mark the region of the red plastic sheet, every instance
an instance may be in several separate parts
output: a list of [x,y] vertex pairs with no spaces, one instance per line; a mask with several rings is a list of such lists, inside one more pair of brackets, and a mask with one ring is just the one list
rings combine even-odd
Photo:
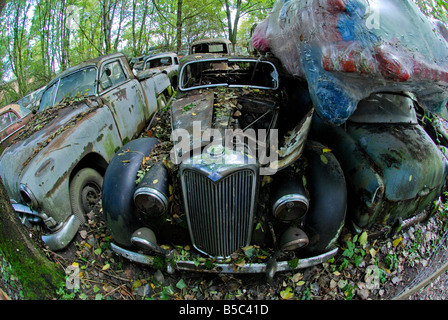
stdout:
[[446,108],[448,97],[448,31],[440,21],[434,21],[423,15],[413,1],[397,0],[277,0],[271,13],[255,30],[252,39],[253,47],[262,52],[271,52],[281,61],[287,72],[295,76],[303,78],[308,82],[311,96],[317,112],[325,122],[340,124],[346,121],[356,108],[359,101],[372,93],[388,91],[399,92],[408,91],[414,93],[423,107],[434,113],[439,113]]

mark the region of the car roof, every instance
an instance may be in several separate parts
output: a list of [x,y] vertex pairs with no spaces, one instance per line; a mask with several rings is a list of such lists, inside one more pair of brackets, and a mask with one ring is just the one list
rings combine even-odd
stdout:
[[177,56],[177,54],[172,52],[167,52],[163,53],[159,53],[151,55],[146,56],[144,59],[144,61],[148,61],[147,60],[159,57],[168,56],[173,57]]
[[31,111],[31,110],[24,108],[17,104],[10,104],[1,108],[0,109],[0,114],[4,114],[3,113],[8,111],[11,110],[18,114],[20,118],[21,118],[30,113]]
[[[238,56],[240,55],[234,55],[230,56],[226,54],[214,53],[199,53],[197,54],[191,54],[184,57],[182,59],[181,63],[184,64],[188,62],[197,61],[201,61],[218,59],[227,60],[259,60],[259,58],[252,56],[244,55]],[[271,60],[260,60],[263,61],[267,61],[272,62]]]
[[230,40],[223,38],[210,38],[212,39],[207,39],[197,40],[192,42],[191,45],[194,45],[202,43],[225,43],[230,44],[231,42]]
[[101,65],[104,60],[106,60],[117,57],[125,57],[124,54],[120,53],[112,53],[114,54],[110,54],[97,57],[86,61],[74,66],[67,69],[54,78],[47,86],[48,87],[50,86],[59,79],[77,70],[81,69],[85,67],[93,66],[98,67]]

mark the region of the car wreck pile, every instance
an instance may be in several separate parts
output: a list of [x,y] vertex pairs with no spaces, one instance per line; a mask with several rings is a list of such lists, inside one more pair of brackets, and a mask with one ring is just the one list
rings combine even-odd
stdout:
[[[395,231],[426,218],[444,190],[448,173],[448,161],[442,145],[447,145],[448,55],[447,30],[424,17],[410,1],[379,0],[372,3],[365,0],[282,0],[276,2],[272,12],[254,31],[252,42],[259,55],[242,57],[228,54],[204,52],[205,48],[223,48],[228,42],[218,45],[208,39],[202,49],[181,60],[176,78],[177,95],[157,104],[156,97],[151,96],[150,110],[139,125],[140,132],[148,121],[153,125],[149,135],[134,139],[136,131],[106,149],[107,154],[99,158],[93,150],[104,150],[105,132],[99,131],[96,140],[84,146],[87,157],[67,168],[62,179],[55,181],[55,190],[63,188],[65,198],[77,184],[83,208],[101,192],[104,217],[113,239],[112,250],[130,260],[160,268],[221,273],[265,273],[271,278],[276,272],[308,267],[323,262],[338,254],[337,241],[343,226],[348,225],[356,230],[382,233]],[[32,187],[23,173],[20,182],[5,170],[0,169],[1,176],[16,183],[7,184],[16,208],[51,226],[46,236],[56,249],[66,246],[82,221],[79,213],[67,208],[63,219],[79,219],[66,237],[51,236],[67,228],[57,215],[51,217],[49,204],[29,195],[30,188],[52,184],[44,180]],[[120,62],[128,74],[111,89],[96,87],[104,104],[96,109],[112,108],[116,123],[126,123],[137,107],[129,99],[131,89],[127,81],[136,81],[127,66]],[[166,74],[153,71],[141,78],[143,88],[158,88],[157,95],[169,91]],[[54,170],[57,158],[44,158],[28,176],[38,180],[41,175]],[[74,178],[94,160],[97,173],[82,182]],[[105,76],[97,81],[108,86],[116,69],[107,71],[97,60],[99,72]],[[12,146],[0,160],[2,164],[17,151]],[[55,150],[71,150],[71,145],[53,143]],[[29,211],[17,203],[21,196],[30,203]],[[39,196],[51,196],[58,205],[52,188]],[[142,102],[142,93],[135,93],[136,101]],[[62,238],[64,245],[55,244]]]
[[[152,265],[164,257],[168,268],[215,272],[266,272],[269,276],[278,271],[306,267],[328,259],[336,254],[336,241],[346,218],[356,230],[386,231],[400,228],[425,218],[426,209],[438,199],[444,187],[448,170],[446,158],[434,140],[447,132],[442,130],[431,138],[425,131],[429,124],[420,122],[420,112],[443,112],[447,101],[446,85],[447,41],[434,31],[427,39],[429,51],[437,41],[444,46],[421,58],[413,47],[407,47],[407,59],[400,60],[400,44],[382,41],[392,32],[390,18],[385,13],[388,4],[398,6],[405,16],[417,20],[415,6],[387,1],[377,2],[382,9],[378,14],[385,28],[367,38],[370,30],[368,4],[361,1],[278,1],[269,17],[255,29],[253,40],[255,48],[266,55],[256,58],[203,54],[192,55],[181,61],[179,76],[179,94],[171,107],[172,142],[174,146],[169,155],[170,166],[160,161],[145,169],[146,175],[135,182],[136,173],[141,171],[141,162],[159,142],[151,138],[137,139],[124,146],[110,163],[105,175],[103,194],[103,210],[114,239],[113,250],[132,260]],[[180,209],[174,213],[166,209],[178,189]],[[323,14],[330,25],[303,23],[302,18],[319,20]],[[338,24],[352,27],[351,39]],[[266,130],[267,135],[250,135]],[[404,33],[403,43],[409,40]],[[444,118],[433,117],[443,123]]]

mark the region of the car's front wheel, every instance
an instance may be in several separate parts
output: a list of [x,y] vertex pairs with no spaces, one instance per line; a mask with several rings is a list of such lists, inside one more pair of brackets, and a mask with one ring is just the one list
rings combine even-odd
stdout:
[[74,213],[81,223],[85,223],[85,215],[91,211],[94,210],[101,197],[103,178],[96,170],[89,168],[84,168],[77,172],[70,183],[70,196],[72,211]]

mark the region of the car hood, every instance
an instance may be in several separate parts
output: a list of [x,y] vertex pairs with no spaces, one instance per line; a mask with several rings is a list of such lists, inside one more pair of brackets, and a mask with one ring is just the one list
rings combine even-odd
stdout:
[[387,198],[393,201],[397,201],[411,199],[440,187],[443,183],[447,173],[446,160],[437,147],[421,126],[417,125],[404,125],[398,127],[391,125],[356,125],[347,126],[347,130],[350,136],[352,136],[367,153],[377,169],[381,174],[386,185],[385,194]]
[[[275,97],[275,91],[246,88],[224,88],[194,90],[183,94],[172,103],[171,118],[173,133],[172,138],[175,143],[173,152],[178,158],[191,151],[196,152],[220,138],[227,143],[230,128],[232,134],[239,135],[238,130],[245,133],[252,129],[258,132],[259,128],[251,126],[259,120],[268,118],[267,114],[272,114],[275,119],[275,112],[270,112],[279,108],[281,103]],[[301,156],[311,125],[314,109],[311,108],[302,120],[284,137],[272,137],[270,130],[264,138],[254,137],[257,143],[257,147],[278,148],[277,153],[278,157],[274,157],[270,163],[270,169],[275,170],[284,168]],[[259,118],[246,118],[253,110],[257,110]],[[238,136],[245,139],[246,137]]]
[[67,130],[75,126],[77,121],[96,107],[100,105],[99,101],[93,100],[85,99],[75,103],[64,103],[54,107],[49,108],[37,114],[25,127],[18,137],[13,140],[11,145],[6,149],[0,157],[0,175],[10,196],[14,198],[18,198],[17,185],[27,168],[31,166],[34,158],[41,157],[42,153],[50,148],[57,148],[57,136]]
[[141,71],[137,73],[136,77],[140,80],[144,80],[152,77],[163,72],[163,70],[167,69],[169,67],[160,67],[156,68],[153,68]]

